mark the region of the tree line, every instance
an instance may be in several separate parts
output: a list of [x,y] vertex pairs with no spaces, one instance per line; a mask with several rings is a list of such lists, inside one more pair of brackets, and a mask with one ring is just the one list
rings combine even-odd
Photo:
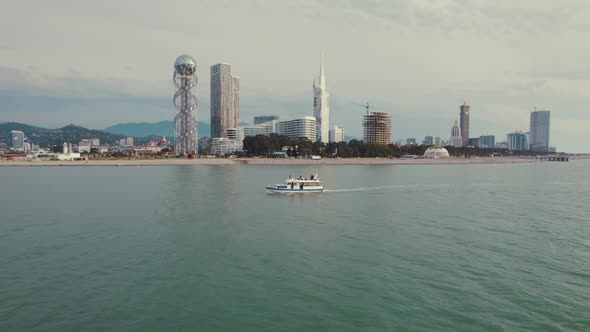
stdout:
[[[274,152],[282,151],[283,147],[288,147],[286,151],[288,156],[295,157],[320,156],[324,158],[336,157],[347,158],[372,158],[376,157],[393,158],[398,158],[404,155],[411,155],[422,156],[431,145],[410,145],[400,146],[392,144],[377,144],[367,143],[354,139],[348,142],[327,143],[313,142],[306,138],[291,138],[283,135],[275,134],[268,135],[259,135],[246,137],[243,142],[243,151],[239,156],[250,157],[258,156],[263,157],[273,157]],[[469,147],[464,147],[458,148],[450,146],[446,146],[450,156],[455,157],[474,157],[478,156],[482,157],[494,154],[499,156],[518,155],[537,155],[537,152],[533,153],[529,151],[511,151],[504,149]],[[276,158],[281,156],[274,155]]]

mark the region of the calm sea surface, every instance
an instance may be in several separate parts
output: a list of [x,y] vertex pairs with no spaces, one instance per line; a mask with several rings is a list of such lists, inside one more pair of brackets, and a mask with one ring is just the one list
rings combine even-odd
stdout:
[[[0,167],[0,331],[350,331],[503,331],[590,331],[590,160],[565,163],[547,163],[501,165],[401,166],[238,166],[118,167]],[[264,184],[278,182],[290,174],[308,176],[317,170],[330,192],[302,196],[266,194]]]

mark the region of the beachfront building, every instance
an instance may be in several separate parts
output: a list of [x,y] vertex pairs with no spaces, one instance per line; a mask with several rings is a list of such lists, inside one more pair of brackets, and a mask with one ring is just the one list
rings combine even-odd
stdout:
[[242,127],[238,127],[236,128],[230,128],[226,129],[226,138],[230,139],[231,140],[236,140],[242,142],[244,139],[244,130]]
[[452,126],[451,136],[449,141],[449,145],[455,147],[461,147],[463,146],[463,142],[461,134],[461,130],[458,125],[457,121],[455,121],[453,128]]
[[223,138],[211,138],[211,153],[215,155],[219,155],[221,156],[238,152],[242,151],[243,147],[242,141],[233,139],[226,138],[222,137]]
[[84,152],[88,153],[90,152],[92,147],[90,139],[81,139],[83,140],[79,141],[77,149],[78,151],[78,153],[84,153]]
[[495,146],[495,136],[493,135],[481,135],[479,141],[479,147],[482,148],[494,148]]
[[512,133],[507,134],[507,138],[506,141],[508,145],[508,150],[515,151],[524,151],[529,149],[527,137],[527,133],[517,131]]
[[278,134],[287,136],[293,138],[306,138],[314,142],[316,138],[316,118],[312,116],[303,116],[301,117],[292,119],[292,120],[283,121],[279,121],[277,126],[277,130]]
[[55,153],[48,151],[43,151],[39,150],[34,152],[32,152],[27,155],[27,159],[31,161],[56,160],[63,161],[72,161],[87,160],[87,158],[80,155],[80,153],[75,153],[71,143],[67,143],[63,142],[62,153]]
[[316,137],[315,141],[325,143],[329,143],[329,94],[326,90],[323,62],[323,55],[322,57],[319,76],[313,81],[313,89],[314,97],[313,102],[314,110],[314,114],[316,122]]
[[125,142],[126,146],[129,146],[133,147],[134,145],[134,141],[133,137],[127,137]]
[[543,110],[538,111],[536,110],[530,113],[530,150],[540,152],[549,152],[550,121],[550,111]]
[[278,119],[273,120],[269,121],[252,125],[241,126],[244,136],[245,137],[261,135],[269,135],[273,133],[277,133]]
[[239,127],[239,108],[240,104],[239,95],[239,77],[232,75],[232,65],[227,63],[220,63],[215,65],[211,66],[210,71],[211,77],[210,86],[211,136],[214,138],[226,138],[226,129]]
[[25,136],[24,132],[17,130],[13,130],[11,131],[12,145],[12,149],[18,151],[24,151],[25,145]]
[[343,142],[345,141],[344,134],[344,130],[342,127],[336,126],[332,126],[330,129],[329,135],[329,139],[330,143],[336,142]]
[[363,116],[363,122],[364,142],[368,143],[377,144],[391,144],[392,140],[391,138],[392,134],[391,127],[391,118],[388,113],[382,112],[370,112],[372,113]]

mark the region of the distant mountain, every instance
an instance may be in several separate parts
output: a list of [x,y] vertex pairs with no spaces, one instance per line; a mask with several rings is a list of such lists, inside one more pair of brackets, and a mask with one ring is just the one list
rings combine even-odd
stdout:
[[[144,122],[138,123],[129,123],[117,124],[101,130],[106,132],[136,137],[155,136],[161,136],[174,137],[174,128],[173,121],[159,121],[161,122],[151,123]],[[210,125],[200,121],[198,123],[198,131],[199,137],[210,136]]]
[[13,130],[19,130],[24,132],[28,142],[40,145],[42,147],[48,147],[54,145],[60,145],[66,142],[76,144],[82,139],[91,138],[99,138],[102,143],[114,144],[118,140],[124,138],[125,136],[105,132],[97,130],[91,130],[80,126],[70,125],[57,129],[50,129],[42,128],[20,123],[10,122],[0,124],[0,141],[6,144],[10,145],[11,136],[10,132]]

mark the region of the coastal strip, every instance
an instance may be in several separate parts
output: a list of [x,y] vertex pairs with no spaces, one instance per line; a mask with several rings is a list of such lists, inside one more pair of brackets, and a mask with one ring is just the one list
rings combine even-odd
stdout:
[[174,159],[162,159],[96,160],[74,161],[36,161],[14,160],[0,160],[0,166],[182,166],[205,165],[445,165],[468,164],[503,164],[543,162],[533,158],[515,157],[479,157],[477,158],[421,159],[399,159],[377,158],[327,158],[319,160],[305,159],[252,158],[238,158],[234,159],[218,158]]

